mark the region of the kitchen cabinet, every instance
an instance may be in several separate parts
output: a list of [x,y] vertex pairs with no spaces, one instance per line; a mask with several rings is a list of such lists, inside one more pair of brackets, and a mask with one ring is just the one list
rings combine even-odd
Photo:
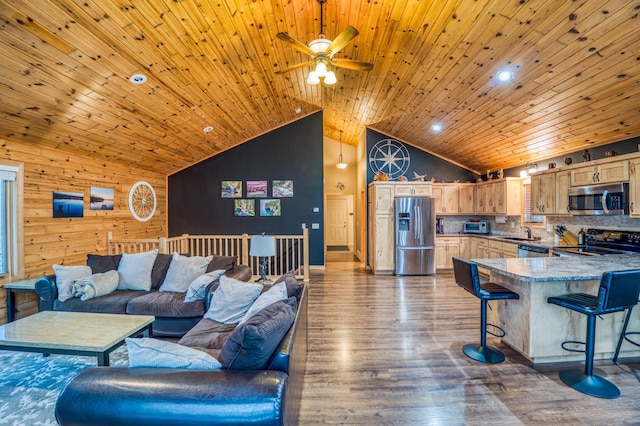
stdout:
[[629,172],[630,172],[628,201],[629,203],[629,217],[640,217],[640,159],[634,159],[629,162]]
[[395,183],[395,196],[432,196],[432,184],[429,182],[416,182],[412,183]]
[[474,237],[470,237],[470,258],[489,258],[489,250],[488,241],[486,238]]
[[459,212],[459,187],[454,185],[446,184],[432,184],[432,196],[435,201],[435,210],[437,215],[458,214]]
[[580,186],[603,183],[611,183],[629,181],[629,161],[609,161],[598,164],[576,168],[571,170],[571,186]]
[[469,237],[459,237],[460,241],[460,248],[459,252],[460,252],[459,256],[463,258],[467,259],[471,258],[471,238]]
[[518,258],[518,244],[492,240],[488,240],[489,254],[489,258]]
[[559,171],[555,173],[555,210],[556,215],[569,215],[569,192],[571,172],[568,170],[563,171]]
[[443,237],[437,236],[436,239],[435,255],[436,261],[436,270],[453,269],[452,256],[460,257],[461,253],[460,248],[461,248],[460,237]]
[[517,178],[504,178],[495,180],[478,183],[476,189],[476,212],[480,214],[495,215],[521,215],[522,209],[522,186],[521,179]]
[[394,269],[394,216],[393,212],[394,208],[394,201],[395,185],[391,183],[371,183],[368,188],[368,264],[374,274],[391,274]]
[[459,214],[475,214],[475,184],[460,184],[459,189]]
[[531,184],[530,188],[531,192],[531,211],[533,215],[555,214],[556,184],[556,174],[553,172],[547,173],[536,174],[531,176]]

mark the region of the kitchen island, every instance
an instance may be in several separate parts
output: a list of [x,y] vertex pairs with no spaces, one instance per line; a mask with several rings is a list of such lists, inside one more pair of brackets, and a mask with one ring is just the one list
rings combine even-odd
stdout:
[[[597,294],[601,276],[605,271],[640,269],[640,255],[608,255],[602,256],[472,259],[479,266],[490,272],[490,280],[520,294],[520,300],[490,301],[493,309],[488,311],[488,321],[505,329],[506,334],[501,340],[535,363],[584,360],[584,354],[569,352],[562,349],[561,342],[569,340],[584,341],[586,333],[586,316],[555,305],[547,304],[548,297],[577,292]],[[626,313],[615,313],[598,317],[596,329],[595,359],[612,358]],[[625,342],[619,357],[640,356],[640,348]],[[635,308],[627,331],[640,331],[640,308]]]

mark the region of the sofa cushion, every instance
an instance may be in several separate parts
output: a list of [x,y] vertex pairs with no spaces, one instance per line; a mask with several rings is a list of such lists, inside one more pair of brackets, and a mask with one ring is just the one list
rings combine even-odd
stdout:
[[180,344],[194,348],[204,348],[210,350],[220,350],[230,334],[231,334],[236,327],[236,324],[224,324],[205,318],[203,318],[177,342]]
[[164,281],[159,290],[170,292],[186,292],[191,282],[196,278],[206,272],[209,263],[212,259],[212,256],[205,257],[197,256],[190,257],[181,255],[176,252],[174,252]]
[[261,284],[249,283],[231,278],[224,275],[220,277],[220,283],[212,297],[209,309],[205,315],[206,318],[225,324],[237,324],[244,316],[252,304],[258,297],[262,291],[263,287]]
[[120,275],[120,281],[118,286],[118,290],[150,290],[152,284],[151,279],[151,275],[154,263],[159,250],[155,249],[150,251],[131,254],[123,253],[118,267],[118,271]]
[[158,317],[183,318],[202,317],[205,312],[205,308],[204,301],[184,302],[185,293],[152,291],[141,294],[128,302],[126,309],[126,314],[145,315],[152,315]]
[[165,278],[171,262],[172,258],[171,254],[158,253],[152,269],[151,279],[152,283],[151,289],[159,289],[163,282]]
[[131,368],[145,367],[160,368],[177,368],[195,370],[216,370],[221,368],[221,364],[213,357],[205,352],[194,349],[171,342],[150,338],[128,338],[124,340],[127,345],[129,364]]
[[286,285],[288,297],[295,296],[298,300],[303,287],[303,284],[300,284],[294,274],[292,270],[283,275],[274,282],[274,285],[284,281]]
[[206,297],[206,292],[209,284],[218,279],[224,274],[225,270],[217,270],[199,276],[191,282],[187,290],[184,302],[190,302],[198,300],[204,300]]
[[206,272],[210,272],[221,269],[228,270],[232,268],[236,264],[237,260],[237,256],[226,256],[212,255],[212,259],[209,264],[207,268]]
[[259,311],[276,302],[288,298],[287,293],[287,288],[284,282],[282,282],[272,286],[266,291],[261,294],[253,303],[242,319],[238,324],[242,324],[245,322]]
[[121,254],[115,255],[107,255],[87,254],[87,259],[86,263],[91,269],[93,274],[100,273],[104,273],[113,270],[117,271],[118,267],[120,261],[122,256]]
[[122,314],[126,313],[127,303],[131,300],[145,293],[140,291],[130,290],[119,290],[107,295],[83,301],[78,298],[73,298],[63,302],[55,300],[52,308],[57,311],[85,312],[98,313],[111,313]]
[[56,283],[58,294],[58,299],[61,303],[73,298],[73,284],[76,279],[84,278],[90,276],[92,272],[90,266],[66,266],[55,264],[52,267],[56,276]]
[[265,369],[273,353],[294,322],[296,310],[296,299],[293,297],[286,300],[276,302],[260,311],[243,324],[238,326],[228,337],[221,350],[219,360],[224,368],[233,369]]

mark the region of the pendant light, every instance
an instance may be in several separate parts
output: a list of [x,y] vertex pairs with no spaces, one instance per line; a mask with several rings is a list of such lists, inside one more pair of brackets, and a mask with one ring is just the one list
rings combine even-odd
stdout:
[[342,151],[342,130],[340,130],[340,151],[338,163],[336,165],[337,168],[340,169],[344,169],[347,167],[347,163],[343,162]]

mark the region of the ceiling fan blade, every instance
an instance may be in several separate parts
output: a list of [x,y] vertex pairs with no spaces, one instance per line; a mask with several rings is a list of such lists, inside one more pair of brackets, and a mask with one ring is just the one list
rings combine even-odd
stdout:
[[301,68],[308,66],[314,63],[312,62],[314,61],[310,61],[304,63],[298,64],[285,68],[275,71],[275,74],[282,74]]
[[337,67],[343,68],[360,71],[369,71],[373,68],[374,64],[369,62],[347,59],[332,59],[331,64]]
[[356,37],[357,37],[359,33],[357,29],[352,26],[346,26],[348,27],[336,37],[327,49],[326,53],[329,57],[336,53],[344,47]]
[[276,34],[276,37],[290,44],[293,48],[311,56],[313,56],[316,54],[308,46],[292,37],[288,33],[284,32],[280,32]]

